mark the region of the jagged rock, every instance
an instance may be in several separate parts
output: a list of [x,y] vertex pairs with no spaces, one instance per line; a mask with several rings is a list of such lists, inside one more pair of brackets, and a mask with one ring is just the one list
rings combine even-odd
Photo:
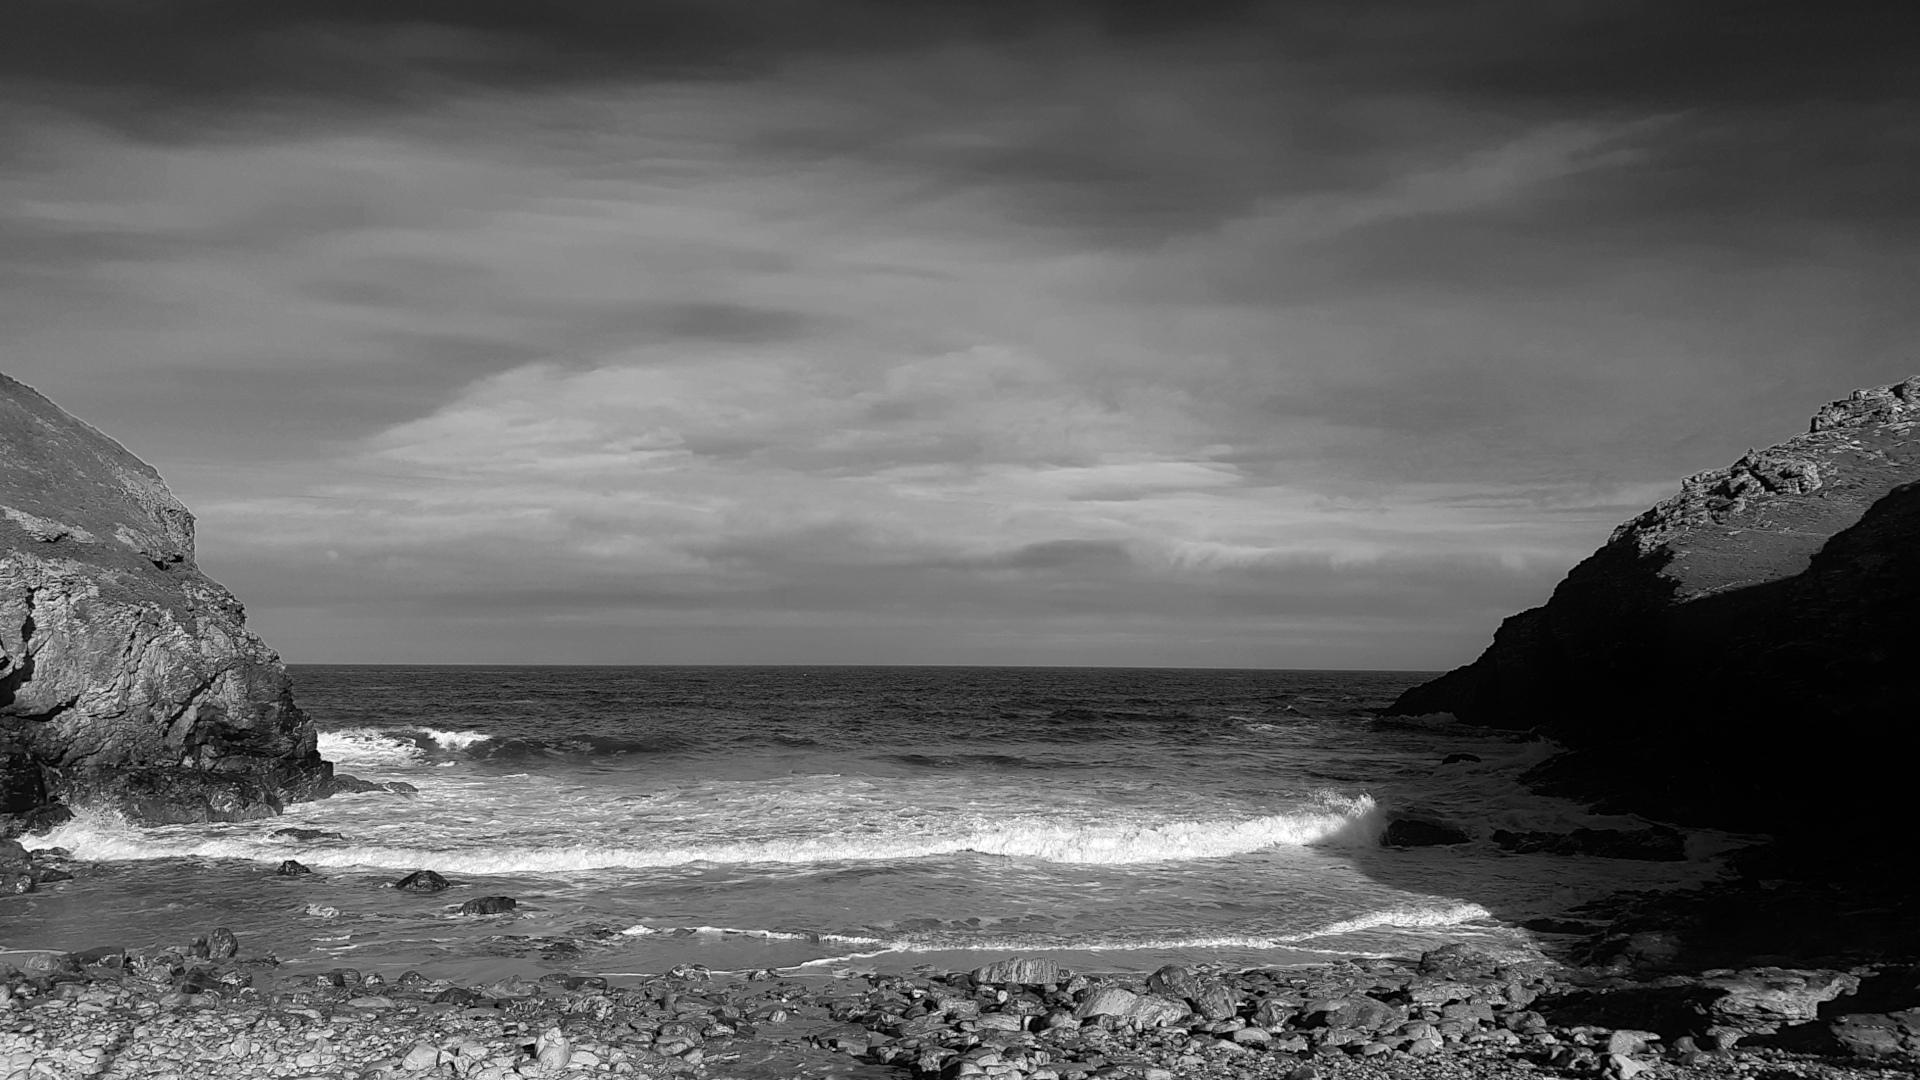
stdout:
[[1727,1044],[1744,1035],[1775,1033],[1782,1026],[1815,1020],[1820,1004],[1859,990],[1860,978],[1842,972],[1773,968],[1752,968],[1702,980],[1700,985],[1712,994],[1703,1007],[1712,1025],[1708,1030]]
[[1655,826],[1640,830],[1605,830],[1582,827],[1567,833],[1494,831],[1491,838],[1500,848],[1517,853],[1547,853],[1561,855],[1585,855],[1608,858],[1650,861],[1680,861],[1686,858],[1686,836],[1681,831],[1666,826]]
[[1400,818],[1391,821],[1381,836],[1381,845],[1399,847],[1454,845],[1471,842],[1471,837],[1460,829],[1440,823],[1410,818]]
[[392,887],[401,890],[422,893],[430,893],[442,891],[450,887],[448,880],[432,870],[420,870],[409,874],[392,885]]
[[308,875],[314,873],[311,869],[295,860],[282,861],[276,871],[277,876],[291,876]]
[[0,375],[0,828],[29,828],[33,814],[55,804],[109,803],[136,819],[153,823],[244,819],[276,813],[285,799],[307,797],[331,772],[316,751],[313,725],[295,705],[280,659],[245,627],[241,604],[194,565],[193,519],[151,467],[24,385]]
[[208,934],[208,955],[213,959],[226,959],[236,956],[239,948],[236,936],[228,928],[218,927]]
[[459,913],[465,915],[488,915],[509,912],[517,909],[517,901],[511,897],[501,896],[487,896],[466,901],[459,909]]
[[1893,723],[1912,711],[1910,665],[1920,646],[1920,436],[1920,377],[1862,392],[1819,409],[1807,433],[1683,481],[1680,493],[1621,526],[1601,549],[1572,569],[1544,606],[1507,618],[1480,659],[1401,695],[1388,714],[1450,713],[1463,722],[1517,729],[1535,728],[1571,748],[1529,778],[1550,792],[1599,800],[1602,809],[1638,812],[1667,821],[1764,832],[1809,852],[1830,851],[1835,866],[1886,842],[1880,827],[1904,819],[1905,757],[1876,748],[1897,738]]
[[1024,959],[1015,957],[993,963],[975,970],[972,975],[975,982],[985,985],[999,985],[1014,984],[1035,986],[1053,984],[1062,981],[1059,967],[1054,960],[1043,958]]
[[374,792],[409,794],[417,793],[417,787],[401,781],[378,782],[363,780],[349,774],[335,774],[329,780],[316,785],[311,798],[328,798],[335,795]]

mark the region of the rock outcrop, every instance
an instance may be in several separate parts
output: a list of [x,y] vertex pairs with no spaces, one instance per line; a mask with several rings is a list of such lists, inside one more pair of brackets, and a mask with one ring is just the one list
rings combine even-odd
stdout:
[[316,752],[314,726],[295,704],[280,659],[245,627],[242,607],[228,591],[199,572],[194,563],[193,518],[153,469],[105,435],[61,410],[29,387],[0,375],[0,836],[58,817],[60,804],[107,803],[147,823],[235,820],[276,814],[284,801],[325,793],[332,771]]
[[1901,745],[1915,713],[1913,680],[1920,633],[1920,377],[1860,392],[1819,409],[1806,433],[1683,481],[1681,492],[1618,528],[1606,545],[1572,570],[1544,606],[1508,618],[1477,661],[1403,694],[1389,714],[1451,713],[1466,723],[1539,730],[1571,749],[1536,771],[1535,780],[1552,790],[1678,822],[1769,832],[1817,846],[1867,841],[1889,828],[1909,783]]

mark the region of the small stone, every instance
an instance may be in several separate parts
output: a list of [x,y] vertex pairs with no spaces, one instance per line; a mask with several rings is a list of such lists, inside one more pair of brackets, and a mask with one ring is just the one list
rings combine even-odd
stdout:
[[567,1069],[572,1055],[570,1043],[558,1028],[549,1028],[536,1040],[535,1057],[539,1065],[544,1069],[556,1072]]
[[401,1067],[406,1070],[416,1072],[434,1068],[439,1064],[439,1053],[433,1046],[423,1042],[413,1046],[401,1061]]
[[394,1001],[390,998],[379,995],[370,995],[351,999],[348,1003],[350,1007],[368,1010],[385,1009],[394,1007]]
[[1271,1043],[1272,1039],[1270,1032],[1263,1028],[1255,1026],[1250,1026],[1234,1030],[1229,1036],[1233,1042],[1250,1046],[1265,1046]]

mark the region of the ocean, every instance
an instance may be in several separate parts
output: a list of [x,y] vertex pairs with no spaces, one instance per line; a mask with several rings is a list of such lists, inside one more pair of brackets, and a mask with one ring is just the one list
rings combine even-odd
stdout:
[[[1350,956],[1408,955],[1455,940],[1518,956],[1537,955],[1544,942],[1517,923],[1622,888],[1678,887],[1712,878],[1727,837],[1695,836],[1696,859],[1664,863],[1503,852],[1485,839],[1492,830],[1641,826],[1528,792],[1517,778],[1554,749],[1540,740],[1428,719],[1388,722],[1371,715],[1425,673],[1333,671],[786,667],[401,667],[296,665],[296,697],[318,724],[323,755],[361,779],[406,781],[418,794],[367,793],[290,806],[285,816],[254,822],[144,828],[89,811],[28,846],[62,846],[85,863],[76,880],[0,901],[0,932],[8,949],[164,945],[225,925],[292,975],[338,967],[475,980],[558,971],[619,976],[687,965],[822,973],[970,967],[1009,955],[1048,955],[1080,970],[1139,971],[1172,962],[1264,967]],[[1401,813],[1449,822],[1476,836],[1472,844],[1394,851],[1377,843],[1386,820]],[[442,873],[454,887],[424,896],[385,887],[418,868]],[[458,915],[463,900],[501,894],[518,902],[507,915]],[[289,858],[315,871],[300,877],[274,873]],[[304,840],[275,833],[291,827],[332,834]]]

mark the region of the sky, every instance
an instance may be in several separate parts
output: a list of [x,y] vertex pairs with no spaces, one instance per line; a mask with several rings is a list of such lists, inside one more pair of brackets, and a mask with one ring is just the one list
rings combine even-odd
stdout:
[[199,564],[247,603],[252,625],[291,662],[1008,664],[1439,669],[1471,660],[1503,616],[1543,601],[1566,570],[1683,477],[1797,433],[1820,402],[1919,373],[1916,16],[1893,6],[1595,0],[1094,3],[1063,0],[13,0],[0,52],[0,366],[155,464],[199,519]]

